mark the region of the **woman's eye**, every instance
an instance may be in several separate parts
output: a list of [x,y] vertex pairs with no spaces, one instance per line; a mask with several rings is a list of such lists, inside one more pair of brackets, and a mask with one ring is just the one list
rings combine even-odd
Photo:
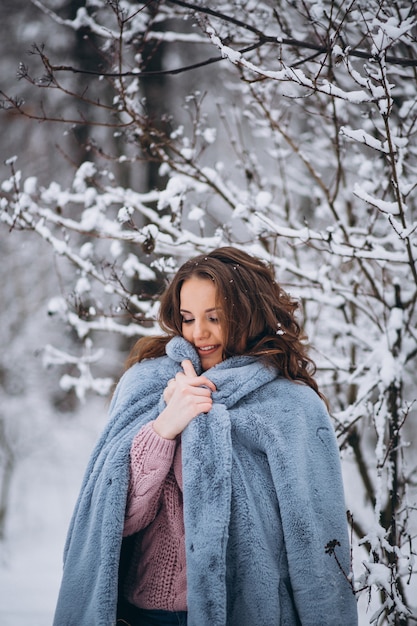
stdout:
[[193,319],[182,319],[182,323],[185,324],[186,324],[190,323],[194,321]]
[[210,317],[209,320],[211,322],[218,323],[219,321],[220,320],[216,317]]

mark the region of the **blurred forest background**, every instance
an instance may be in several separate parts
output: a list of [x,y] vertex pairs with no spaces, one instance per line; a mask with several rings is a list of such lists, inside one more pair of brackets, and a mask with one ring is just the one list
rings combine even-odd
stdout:
[[87,457],[105,420],[107,400],[135,337],[155,332],[156,298],[183,259],[221,245],[238,245],[272,263],[279,281],[300,301],[321,388],[330,400],[342,460],[353,545],[352,565],[362,624],[410,624],[417,623],[416,543],[417,521],[416,405],[417,315],[417,4],[412,0],[287,0],[206,2],[107,0],[1,0],[0,157],[0,287],[2,299],[0,344],[0,616],[3,624],[49,624],[57,589],[64,536]]

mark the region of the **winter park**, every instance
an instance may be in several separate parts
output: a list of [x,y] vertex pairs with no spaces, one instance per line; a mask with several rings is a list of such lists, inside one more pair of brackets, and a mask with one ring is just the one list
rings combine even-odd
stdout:
[[[169,0],[1,0],[0,284],[2,289],[0,371],[0,622],[1,626],[65,626],[62,618],[54,616],[62,580],[64,549],[73,559],[66,533],[78,530],[74,510],[93,519],[79,553],[91,559],[91,581],[107,558],[98,546],[111,541],[107,523],[127,527],[118,504],[130,471],[118,474],[99,474],[98,440],[103,450],[117,429],[117,401],[145,414],[154,392],[161,401],[144,447],[159,446],[161,455],[174,455],[165,472],[177,481],[174,494],[182,503],[183,478],[189,626],[273,626],[272,622],[308,626],[356,626],[326,592],[341,585],[350,603],[356,602],[359,626],[417,625],[417,2],[413,0],[227,0],[220,2]],[[293,346],[277,383],[268,369],[257,370],[260,353],[244,348],[228,353],[233,324],[248,327],[246,341],[266,300],[260,289],[251,310],[244,290],[215,317],[204,317],[214,338],[199,347],[191,329],[201,311],[217,312],[219,293],[237,293],[248,253],[274,278],[266,299],[282,293],[291,321],[275,324],[273,346]],[[205,306],[207,280],[192,274],[181,283],[181,330],[166,347],[168,355],[192,343],[191,365],[173,374],[161,369],[148,376],[146,366],[160,352],[153,337],[162,333],[157,321],[177,314],[159,299],[190,258],[204,264],[216,249],[236,250],[235,280],[226,278]],[[253,460],[204,456],[191,437],[198,427],[221,438],[233,393],[243,404],[243,385],[250,385],[249,423],[245,452],[253,446]],[[283,562],[290,614],[259,609],[257,621],[251,617],[257,591],[249,583],[269,560]],[[160,430],[161,419],[187,383],[198,401],[214,402],[172,432]],[[214,557],[232,563],[235,553],[252,555],[254,524],[258,523],[266,539],[239,589],[232,587],[231,565],[215,578]],[[131,383],[131,349],[140,337],[145,347],[139,380],[150,388],[129,405],[117,383],[125,372],[126,389]],[[333,431],[308,421],[300,437],[296,406],[287,408],[300,389],[309,392],[308,411],[325,415]],[[287,422],[262,434],[255,415],[266,395],[268,404],[278,401]],[[211,491],[226,494],[227,533],[217,540],[218,518],[210,514]],[[227,591],[227,603],[195,618],[193,598]],[[287,484],[311,483],[312,505],[300,487],[300,505],[293,511],[281,495]],[[347,541],[331,534],[337,510],[339,464],[344,487],[343,518]],[[229,356],[249,373],[242,384],[232,374],[223,401],[221,372]],[[206,563],[201,592],[192,571],[205,540],[215,556]],[[104,617],[67,618],[67,626],[112,626],[117,621],[103,609]],[[201,476],[199,507],[187,505],[190,466]],[[252,496],[233,514],[239,474]],[[254,383],[264,375],[265,389],[285,389],[282,399],[261,393]],[[192,515],[203,518],[205,530],[189,541]],[[78,580],[80,612],[94,582]],[[106,508],[101,499],[106,484],[117,503]],[[120,534],[112,563],[125,563]],[[116,441],[121,450],[130,450],[134,433]],[[300,601],[299,579],[315,599]],[[164,573],[169,559],[158,569],[151,549],[148,566]],[[304,543],[294,547],[290,530],[295,527]],[[262,593],[272,598],[276,592],[273,577]],[[95,490],[87,506],[79,493],[88,493],[92,483]],[[248,604],[239,620],[239,592]],[[185,592],[176,576],[176,599]],[[182,613],[185,607],[179,600],[171,610]],[[185,579],[185,560],[175,564]],[[258,450],[253,442],[257,436],[266,446]],[[184,300],[192,283],[194,297]],[[225,349],[216,357],[217,342]]]

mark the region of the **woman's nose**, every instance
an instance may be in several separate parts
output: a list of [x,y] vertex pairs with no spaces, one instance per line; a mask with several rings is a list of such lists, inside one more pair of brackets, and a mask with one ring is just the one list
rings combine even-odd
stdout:
[[197,338],[202,338],[207,337],[209,333],[207,325],[204,321],[200,321],[196,320],[194,326],[194,338],[199,339]]

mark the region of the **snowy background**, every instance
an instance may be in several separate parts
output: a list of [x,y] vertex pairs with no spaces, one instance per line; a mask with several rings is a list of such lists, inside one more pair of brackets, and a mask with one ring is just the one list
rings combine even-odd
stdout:
[[0,81],[0,453],[0,625],[50,625],[58,590],[66,531],[87,460],[106,419],[108,393],[136,336],[154,332],[155,297],[183,258],[231,242],[259,255],[273,266],[282,285],[299,299],[322,389],[330,400],[341,451],[348,509],[353,513],[353,561],[362,625],[400,625],[417,620],[415,546],[417,533],[416,394],[417,326],[417,33],[415,0],[353,0],[349,4],[322,0],[259,2],[252,0],[229,0],[216,9],[201,2],[188,9],[173,2],[147,5],[129,0],[2,0],[0,7],[2,74]]
[[63,547],[71,513],[75,502],[86,462],[105,418],[106,408],[103,402],[94,402],[86,406],[58,431],[52,415],[44,416],[45,432],[35,431],[33,435],[37,443],[32,451],[20,459],[13,480],[13,496],[11,500],[7,530],[7,542],[2,549],[0,571],[0,623],[4,626],[49,626],[52,622],[61,576]]

